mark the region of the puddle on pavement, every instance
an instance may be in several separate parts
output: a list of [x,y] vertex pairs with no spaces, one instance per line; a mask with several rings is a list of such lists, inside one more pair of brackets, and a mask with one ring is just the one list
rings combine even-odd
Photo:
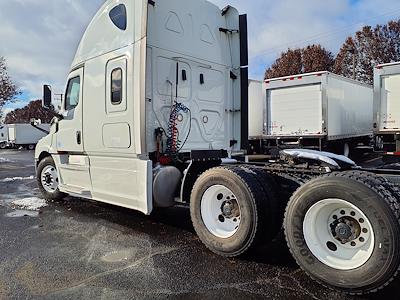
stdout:
[[110,263],[113,263],[125,261],[131,258],[132,256],[132,255],[131,251],[127,250],[123,251],[118,251],[112,252],[107,254],[102,257],[101,258],[102,261]]
[[5,216],[8,217],[12,218],[27,217],[37,217],[39,216],[39,212],[37,211],[29,211],[21,210],[17,210],[6,214]]

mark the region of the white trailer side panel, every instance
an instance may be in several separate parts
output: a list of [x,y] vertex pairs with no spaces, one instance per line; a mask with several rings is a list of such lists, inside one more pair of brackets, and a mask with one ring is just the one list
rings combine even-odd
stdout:
[[310,84],[312,85],[297,86],[293,87],[268,90],[267,103],[267,134],[274,136],[294,136],[319,135],[323,133],[322,124],[322,91],[321,84]]
[[379,128],[381,131],[390,130],[400,130],[400,75],[389,75],[387,76],[381,76],[381,98],[379,114],[380,114],[379,121]]
[[266,102],[266,89],[262,81],[249,80],[249,138],[258,138],[263,135],[264,123],[264,114]]
[[372,87],[350,80],[330,74],[328,75],[327,94],[328,99],[327,116],[328,127],[327,125],[328,140],[347,138],[372,135],[373,119],[373,92]]
[[[9,138],[10,142],[19,145],[25,145],[36,144],[42,138],[48,134],[34,127],[29,124],[13,124],[9,126]],[[49,131],[49,124],[42,124],[38,126],[45,130]]]

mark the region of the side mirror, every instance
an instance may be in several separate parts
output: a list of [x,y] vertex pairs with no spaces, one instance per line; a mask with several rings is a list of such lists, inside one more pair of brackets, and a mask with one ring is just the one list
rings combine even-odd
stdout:
[[44,85],[43,88],[43,99],[42,106],[45,108],[50,108],[50,107],[52,103],[52,89],[50,85]]

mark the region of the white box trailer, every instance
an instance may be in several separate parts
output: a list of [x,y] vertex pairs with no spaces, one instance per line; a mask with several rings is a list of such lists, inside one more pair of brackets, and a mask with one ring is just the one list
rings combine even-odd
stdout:
[[378,65],[374,70],[374,129],[376,150],[383,151],[387,154],[393,154],[400,155],[400,62]]
[[[262,139],[267,148],[280,148],[295,147],[316,148],[320,150],[327,150],[348,155],[351,148],[361,145],[369,145],[372,137],[373,91],[371,86],[340,76],[327,72],[317,72],[306,74],[296,75],[272,79],[268,79],[264,84],[265,96],[264,106],[252,111],[259,116],[251,116],[251,120],[258,120],[263,114],[264,118],[264,126]],[[258,137],[250,136],[254,140]]]
[[31,150],[33,150],[40,139],[44,138],[48,133],[50,128],[50,124],[42,124],[35,126],[30,125],[32,124],[9,124],[8,127],[8,142],[14,147],[25,147]]

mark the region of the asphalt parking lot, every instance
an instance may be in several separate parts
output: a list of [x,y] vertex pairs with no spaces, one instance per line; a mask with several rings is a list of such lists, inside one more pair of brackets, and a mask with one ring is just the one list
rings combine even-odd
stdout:
[[[69,198],[62,202],[48,204],[38,212],[26,211],[13,204],[15,200],[28,199],[40,196],[34,177],[33,152],[9,150],[1,150],[0,155],[0,299],[162,299],[166,298],[183,299],[352,299],[346,296],[329,290],[313,282],[300,270],[292,259],[283,240],[279,237],[269,245],[260,249],[249,257],[237,259],[225,259],[211,253],[204,247],[194,233],[187,207],[180,207],[156,212],[151,216],[145,216],[137,212],[81,199]],[[400,293],[399,279],[382,292],[369,298],[379,299]],[[354,299],[369,299],[366,297],[359,297]]]

